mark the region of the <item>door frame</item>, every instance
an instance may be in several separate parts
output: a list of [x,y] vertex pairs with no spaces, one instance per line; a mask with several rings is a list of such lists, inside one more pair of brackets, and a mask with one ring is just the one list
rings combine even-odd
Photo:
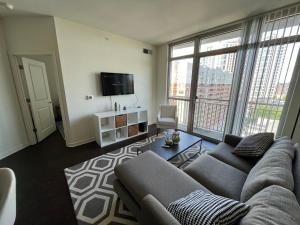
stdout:
[[55,53],[47,52],[39,52],[31,53],[25,52],[27,53],[8,53],[11,68],[14,82],[17,94],[17,96],[21,110],[23,122],[24,124],[29,145],[33,145],[37,143],[36,134],[35,136],[34,127],[30,111],[27,104],[26,97],[21,78],[21,73],[19,67],[18,57],[24,57],[32,55],[33,56],[47,56],[51,57],[53,65],[55,69],[54,78],[55,83],[59,100],[63,125],[64,129],[65,142],[67,145],[69,138],[69,131],[70,129],[67,122],[68,121],[67,108],[65,98],[65,92],[63,84],[61,84],[62,78],[60,65]]

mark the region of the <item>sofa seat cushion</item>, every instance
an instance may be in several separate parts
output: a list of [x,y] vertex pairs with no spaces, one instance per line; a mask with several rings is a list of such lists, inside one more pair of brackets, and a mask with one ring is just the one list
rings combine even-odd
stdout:
[[294,192],[296,196],[299,203],[300,205],[300,145],[298,144],[296,144],[295,147],[295,155],[293,163],[293,167],[294,185]]
[[291,139],[284,137],[283,138],[277,139],[267,152],[264,155],[252,169],[249,173],[241,193],[241,200],[246,201],[252,197],[252,196],[260,191],[265,188],[272,185],[278,185],[293,191],[294,185],[292,170],[292,161],[294,157],[294,153],[295,149]]
[[173,118],[169,118],[166,117],[162,118],[158,118],[158,122],[162,125],[167,125],[165,126],[172,125],[176,124],[176,120]]
[[247,177],[247,174],[231,166],[208,155],[201,155],[201,156],[184,169],[184,171],[208,189],[215,194],[234,199],[239,201],[240,197],[240,194],[242,190],[244,183]]
[[214,150],[210,151],[209,152],[208,154],[219,160],[236,168],[243,171],[243,172],[247,173],[250,171],[257,161],[258,160],[250,160],[237,156],[232,153],[234,149],[234,147],[230,145],[223,142],[222,142],[218,144]]
[[141,202],[144,197],[149,194],[153,195],[157,199],[166,207],[170,203],[196,190],[203,190],[209,192],[206,188],[182,171],[170,163],[166,161],[151,151],[148,151],[115,167],[115,174],[137,202]]
[[239,225],[261,225],[259,224],[268,225],[300,225],[300,208],[295,196],[291,191],[279,186],[273,185],[264,189],[256,194],[250,199],[245,203],[251,206],[251,208],[247,215],[241,219]]

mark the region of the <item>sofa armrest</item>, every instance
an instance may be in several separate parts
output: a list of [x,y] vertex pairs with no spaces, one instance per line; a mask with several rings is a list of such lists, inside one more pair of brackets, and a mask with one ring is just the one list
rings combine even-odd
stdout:
[[230,146],[236,147],[241,140],[243,139],[242,137],[230,134],[226,134],[225,137],[224,142],[227,144],[232,145]]
[[150,219],[149,224],[162,225],[180,225],[180,224],[173,216],[155,197],[150,194],[147,194],[143,199],[141,203],[142,210],[146,213],[147,217]]

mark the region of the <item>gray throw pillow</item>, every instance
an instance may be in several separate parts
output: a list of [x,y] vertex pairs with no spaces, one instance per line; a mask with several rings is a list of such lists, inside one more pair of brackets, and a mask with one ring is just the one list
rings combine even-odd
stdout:
[[259,157],[263,155],[269,148],[273,143],[274,139],[274,133],[259,133],[257,134],[251,135],[244,138],[243,138],[235,148],[233,152],[235,154],[239,156],[248,157]]
[[175,201],[175,202],[170,203],[167,209],[182,225],[215,225],[220,224],[225,225],[234,224],[242,217],[246,215],[249,210],[249,206],[243,203],[237,201],[213,194],[207,193],[201,190],[198,190],[191,193],[187,196]]
[[239,225],[261,225],[259,224],[268,225],[300,225],[300,207],[293,192],[282,187],[273,185],[264,189],[256,194],[250,199],[245,203],[251,206],[251,208],[247,215],[241,219]]
[[252,196],[268,186],[275,185],[281,186],[292,191],[294,187],[294,181],[292,171],[292,162],[294,157],[295,149],[294,145],[290,138],[286,137],[276,139],[274,143],[264,155],[250,171],[244,184],[241,194],[240,200],[244,202],[250,199]]

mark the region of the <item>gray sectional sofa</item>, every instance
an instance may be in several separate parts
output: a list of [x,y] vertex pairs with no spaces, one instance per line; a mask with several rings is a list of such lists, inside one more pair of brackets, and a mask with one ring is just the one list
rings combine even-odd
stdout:
[[126,205],[136,217],[140,224],[150,225],[179,225],[179,222],[165,209],[170,203],[196,190],[202,190],[219,195],[244,202],[250,205],[251,209],[247,215],[239,222],[240,225],[263,224],[300,224],[300,150],[292,142],[289,138],[282,138],[275,140],[273,145],[269,149],[260,159],[249,159],[236,156],[232,152],[234,148],[240,141],[241,137],[230,135],[226,135],[224,142],[218,144],[214,150],[200,156],[182,171],[150,151],[144,153],[123,163],[115,168],[115,174],[117,178],[114,183],[115,190]]

